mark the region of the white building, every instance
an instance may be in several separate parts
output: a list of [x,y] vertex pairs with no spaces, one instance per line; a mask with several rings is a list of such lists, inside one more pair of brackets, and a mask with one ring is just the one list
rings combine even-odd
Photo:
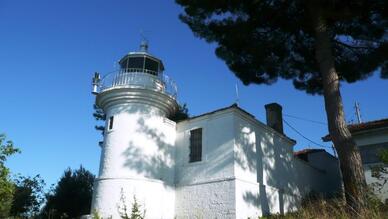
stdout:
[[[358,147],[361,156],[366,182],[368,185],[372,187],[377,197],[381,199],[381,201],[386,202],[388,201],[388,182],[385,180],[388,180],[388,175],[383,173],[380,179],[372,176],[372,168],[378,166],[382,166],[388,173],[388,166],[380,160],[380,154],[382,150],[388,150],[388,119],[382,119],[380,120],[372,121],[356,124],[349,125],[348,127],[356,144]],[[322,138],[325,141],[330,141],[330,136],[328,135]]]
[[303,196],[311,192],[330,194],[337,192],[341,186],[338,168],[332,168],[338,165],[336,159],[325,159],[325,153],[314,162],[301,159],[293,155],[293,147],[296,142],[283,133],[281,106],[275,103],[266,105],[267,115],[267,124],[260,122],[252,115],[235,105],[198,116],[176,123],[168,119],[177,108],[176,97],[176,87],[163,73],[164,67],[161,61],[147,52],[147,44],[143,43],[140,52],[131,52],[119,61],[121,68],[118,72],[105,76],[101,80],[97,74],[94,79],[94,92],[96,96],[96,104],[105,111],[107,119],[102,150],[99,175],[95,182],[92,209],[104,217],[118,218],[125,204],[129,209],[134,196],[146,211],[146,218],[252,218],[271,213],[282,213],[294,210],[298,207]]

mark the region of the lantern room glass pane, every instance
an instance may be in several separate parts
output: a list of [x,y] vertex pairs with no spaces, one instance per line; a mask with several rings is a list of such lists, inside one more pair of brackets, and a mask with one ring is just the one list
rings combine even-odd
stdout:
[[155,72],[159,72],[159,62],[156,61],[148,58],[146,58],[145,61],[145,69],[150,70]]
[[128,69],[126,68],[132,69],[130,68],[139,69],[143,69],[144,61],[144,57],[132,57],[128,58],[120,64],[122,69]]

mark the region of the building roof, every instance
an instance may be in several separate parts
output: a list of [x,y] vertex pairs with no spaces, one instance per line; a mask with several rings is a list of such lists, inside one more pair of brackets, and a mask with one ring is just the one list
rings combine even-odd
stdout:
[[323,149],[302,149],[304,150],[297,151],[293,153],[295,157],[296,157],[302,160],[307,162],[309,161],[308,156],[309,154],[319,152],[325,152],[325,150]]
[[217,113],[218,112],[219,112],[230,109],[234,108],[239,110],[243,112],[253,118],[255,118],[254,116],[241,108],[236,104],[233,104],[230,106],[222,108],[212,111],[202,114],[196,116],[190,117],[187,119],[185,120],[190,120],[205,116]]
[[303,154],[307,154],[319,152],[327,152],[323,149],[302,149],[304,150],[296,151],[294,152],[294,156],[297,156]]
[[322,152],[323,152],[331,157],[335,159],[337,159],[336,157],[329,153],[324,149],[302,149],[304,150],[296,151],[293,153],[295,157],[296,157],[307,162],[308,162],[308,155],[313,153]]
[[[369,131],[384,128],[388,128],[388,118],[386,118],[384,119],[371,121],[357,124],[354,124],[348,125],[349,130],[352,134],[356,134],[360,132],[367,131]],[[322,140],[326,142],[329,141],[331,141],[331,138],[329,134],[323,137],[322,136]]]
[[[230,106],[222,108],[209,112],[195,116],[187,118],[187,119],[178,122],[182,122],[192,120],[201,117],[213,114],[231,109],[236,109],[243,113],[257,122],[261,123],[263,122],[261,122],[255,118],[256,117],[245,110],[241,108],[236,104],[233,104]],[[296,142],[297,141],[287,136],[283,133],[278,132],[265,124],[263,124],[273,131],[279,134],[289,140],[295,144]]]

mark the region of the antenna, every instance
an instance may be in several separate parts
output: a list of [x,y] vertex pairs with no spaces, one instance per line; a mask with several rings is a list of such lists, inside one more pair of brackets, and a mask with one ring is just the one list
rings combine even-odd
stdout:
[[356,111],[357,112],[355,112],[357,117],[358,123],[358,124],[362,123],[361,115],[359,103],[356,101],[355,102],[355,106],[354,106]]
[[148,40],[145,35],[143,30],[140,30],[141,42],[140,47],[140,51],[143,52],[148,52]]
[[236,103],[238,107],[239,105],[239,94],[238,85],[236,82],[235,86],[236,98]]

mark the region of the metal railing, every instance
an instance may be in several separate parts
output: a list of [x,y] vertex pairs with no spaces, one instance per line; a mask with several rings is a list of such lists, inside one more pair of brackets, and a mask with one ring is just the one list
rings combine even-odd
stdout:
[[162,92],[176,98],[177,94],[177,87],[174,81],[166,75],[161,73],[157,74],[156,72],[148,70],[138,69],[122,69],[108,74],[104,76],[99,80],[98,85],[98,92],[102,92],[109,89],[118,88],[140,88],[153,90]]
[[158,72],[156,71],[151,70],[143,68],[124,68],[126,69],[122,69],[118,71],[125,72],[132,72],[147,73],[157,76],[155,75],[158,75]]

